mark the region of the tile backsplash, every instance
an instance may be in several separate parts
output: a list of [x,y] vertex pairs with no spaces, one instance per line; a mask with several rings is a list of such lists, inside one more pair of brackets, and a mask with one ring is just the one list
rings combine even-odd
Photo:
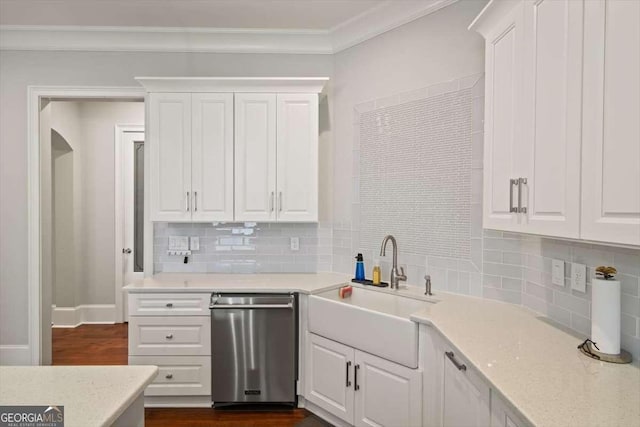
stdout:
[[[235,273],[281,273],[331,271],[331,227],[320,224],[277,224],[255,223],[154,223],[154,272]],[[167,255],[169,236],[198,236],[200,240],[200,250],[194,251],[185,265],[183,256]],[[291,249],[290,242],[291,237],[299,237],[299,249],[295,251]]]

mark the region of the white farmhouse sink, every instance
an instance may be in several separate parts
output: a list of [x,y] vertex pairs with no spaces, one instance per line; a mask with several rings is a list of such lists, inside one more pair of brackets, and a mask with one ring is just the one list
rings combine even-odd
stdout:
[[408,317],[423,309],[429,302],[362,288],[354,287],[352,295],[344,299],[340,299],[338,290],[336,289],[310,296],[308,311],[309,330],[314,333],[411,368],[418,368],[418,325]]

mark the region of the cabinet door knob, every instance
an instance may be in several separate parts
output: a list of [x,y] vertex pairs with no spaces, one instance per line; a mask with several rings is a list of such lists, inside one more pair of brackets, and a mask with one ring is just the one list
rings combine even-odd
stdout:
[[171,339],[173,338],[173,334],[168,334],[167,336],[166,334],[166,339]]
[[173,374],[170,373],[166,375],[165,378],[167,379],[171,379],[173,378]]

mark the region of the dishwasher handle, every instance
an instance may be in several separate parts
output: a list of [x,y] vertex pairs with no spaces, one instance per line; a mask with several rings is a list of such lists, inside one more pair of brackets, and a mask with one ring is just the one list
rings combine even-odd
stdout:
[[213,310],[226,309],[293,309],[293,303],[291,302],[286,304],[221,304],[211,303],[209,308]]

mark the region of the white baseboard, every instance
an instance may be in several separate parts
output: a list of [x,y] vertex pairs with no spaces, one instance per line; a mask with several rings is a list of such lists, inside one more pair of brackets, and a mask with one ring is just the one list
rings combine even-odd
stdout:
[[31,365],[31,353],[29,345],[0,345],[0,365]]
[[116,316],[115,304],[90,304],[88,305],[81,305],[74,307],[62,307],[52,306],[52,326],[57,328],[74,327],[84,324],[114,324]]

